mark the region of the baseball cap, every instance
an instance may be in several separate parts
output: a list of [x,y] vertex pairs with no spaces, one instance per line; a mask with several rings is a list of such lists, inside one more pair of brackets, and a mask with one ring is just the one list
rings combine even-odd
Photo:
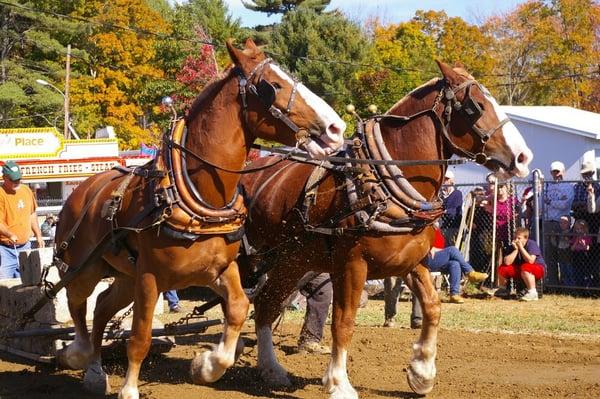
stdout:
[[452,179],[454,179],[454,174],[451,170],[447,170],[445,173],[445,178]]
[[21,171],[19,167],[16,163],[17,162],[12,161],[8,160],[10,161],[6,161],[2,168],[2,174],[8,177],[11,181],[15,181],[21,179],[22,177]]
[[580,173],[582,174],[591,172],[595,172],[596,170],[594,163],[591,161],[584,161],[581,165]]
[[551,163],[550,168],[551,171],[557,170],[563,172],[564,172],[565,168],[564,164],[562,162],[558,161],[555,161]]

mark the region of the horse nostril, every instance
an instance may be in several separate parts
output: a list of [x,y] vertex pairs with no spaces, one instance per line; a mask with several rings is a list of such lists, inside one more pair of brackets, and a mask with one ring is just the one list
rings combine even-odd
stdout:
[[527,162],[527,154],[526,156],[525,152],[521,152],[518,156],[517,159],[517,163],[519,164],[523,164]]
[[339,134],[343,131],[342,130],[339,126],[334,123],[333,123],[329,125],[327,129],[328,132],[334,134]]

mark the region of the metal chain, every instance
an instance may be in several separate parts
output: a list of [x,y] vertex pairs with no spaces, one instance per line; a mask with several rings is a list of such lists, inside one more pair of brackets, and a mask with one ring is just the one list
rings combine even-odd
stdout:
[[195,319],[201,319],[208,320],[208,317],[203,314],[205,312],[201,308],[201,306],[196,306],[193,310],[182,317],[180,319],[173,322],[164,324],[164,330],[169,334],[173,334],[177,326],[185,324],[188,324],[190,320]]
[[[116,334],[117,330],[121,329],[122,325],[122,323],[133,311],[134,305],[133,303],[127,311],[126,311],[120,316],[110,321],[110,324],[105,331],[111,335],[110,333],[114,333],[112,335],[116,336]],[[115,341],[119,338],[114,338]],[[123,339],[125,338],[120,338]]]

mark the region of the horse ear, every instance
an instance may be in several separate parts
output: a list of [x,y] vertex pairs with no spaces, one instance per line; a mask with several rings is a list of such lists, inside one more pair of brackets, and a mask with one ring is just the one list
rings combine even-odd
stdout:
[[438,60],[436,60],[436,62],[442,74],[449,84],[458,84],[460,81],[459,75],[454,71],[452,67],[445,63]]
[[228,39],[226,43],[229,54],[231,58],[235,65],[239,67],[246,73],[247,73],[252,69],[252,65],[260,61],[264,56],[263,52],[256,45],[253,40],[249,38],[246,42],[244,50],[237,49],[233,44],[233,39]]
[[233,44],[233,39],[229,38],[231,39],[227,39],[226,44],[227,49],[231,59],[235,65],[241,66],[246,58],[246,56],[243,52],[243,51],[236,48]]

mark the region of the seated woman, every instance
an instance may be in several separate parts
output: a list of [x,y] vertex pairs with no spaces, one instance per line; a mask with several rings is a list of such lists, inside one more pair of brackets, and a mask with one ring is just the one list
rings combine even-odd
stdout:
[[507,288],[507,279],[521,279],[524,283],[527,289],[527,293],[520,298],[521,301],[533,301],[538,300],[538,293],[536,289],[536,280],[543,279],[545,272],[545,263],[539,247],[535,241],[529,239],[529,229],[520,227],[515,230],[516,237],[508,247],[504,249],[504,254],[507,254],[503,259],[504,264],[498,267],[499,283],[500,289],[496,291],[496,295],[501,296],[508,296],[509,292]]
[[444,248],[444,239],[440,230],[436,227],[436,237],[432,247],[428,256],[425,260],[426,265],[430,271],[434,272],[438,271],[449,275],[450,295],[449,303],[464,304],[464,300],[460,294],[460,284],[463,272],[471,283],[483,282],[489,275],[485,273],[476,272],[470,264],[466,262],[461,252],[456,247],[452,246]]

